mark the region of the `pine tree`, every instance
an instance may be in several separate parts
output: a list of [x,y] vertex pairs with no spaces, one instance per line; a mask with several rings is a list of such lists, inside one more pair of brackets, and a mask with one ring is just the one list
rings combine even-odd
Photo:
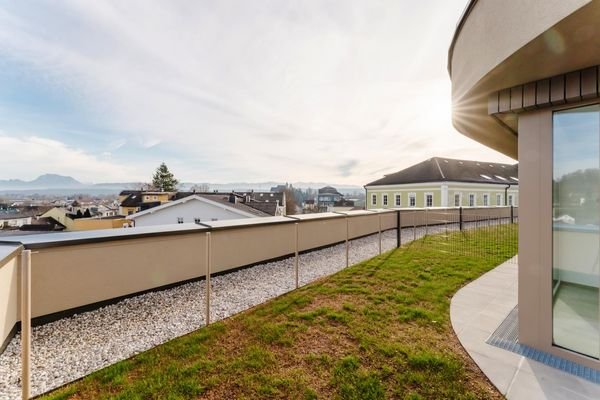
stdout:
[[169,170],[164,161],[156,170],[153,176],[152,185],[158,190],[168,192],[175,191],[179,182]]

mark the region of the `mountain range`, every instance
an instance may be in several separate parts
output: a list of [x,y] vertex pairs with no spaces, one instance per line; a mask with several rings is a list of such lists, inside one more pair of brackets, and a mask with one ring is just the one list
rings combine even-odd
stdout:
[[[142,186],[141,182],[102,183],[94,184],[81,182],[72,177],[55,174],[44,174],[31,181],[26,181],[19,179],[0,180],[0,193],[17,193],[26,194],[30,193],[47,194],[69,194],[76,193],[99,194],[108,194],[117,193],[122,190],[129,189],[138,189]],[[209,190],[226,191],[234,190],[239,191],[257,190],[264,191],[268,191],[272,187],[283,184],[283,182],[268,181],[268,182],[200,183],[185,182],[180,185],[181,190],[188,190],[194,186],[207,186]],[[296,182],[291,184],[296,188],[304,189],[311,188],[316,189],[326,186],[333,186],[343,193],[352,193],[356,191],[363,191],[362,187],[354,185],[339,185],[321,182]]]

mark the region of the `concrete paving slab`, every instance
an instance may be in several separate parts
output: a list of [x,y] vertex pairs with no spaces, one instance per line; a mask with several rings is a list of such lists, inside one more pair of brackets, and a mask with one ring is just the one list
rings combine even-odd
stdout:
[[583,400],[600,399],[600,385],[594,383],[543,364],[507,350],[485,343],[517,304],[518,276],[518,266],[514,259],[503,264],[462,288],[452,299],[450,313],[452,325],[459,340],[469,354],[500,392],[510,400],[554,399]]

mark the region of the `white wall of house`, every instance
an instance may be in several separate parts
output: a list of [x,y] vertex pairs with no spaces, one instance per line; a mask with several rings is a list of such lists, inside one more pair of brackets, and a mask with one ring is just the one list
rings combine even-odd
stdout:
[[0,229],[5,226],[8,227],[20,227],[27,224],[31,224],[32,220],[32,217],[20,217],[18,218],[6,218],[0,219]]
[[205,221],[224,220],[250,218],[257,216],[208,200],[200,200],[195,198],[191,198],[184,202],[180,200],[170,203],[128,216],[127,218],[134,220],[136,227],[158,225],[185,223],[194,223],[198,218],[201,222]]

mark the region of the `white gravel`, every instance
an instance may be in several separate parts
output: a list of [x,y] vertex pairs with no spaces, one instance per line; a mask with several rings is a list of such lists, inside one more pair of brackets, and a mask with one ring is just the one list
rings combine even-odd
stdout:
[[[89,374],[97,370],[205,326],[205,281],[197,281],[166,290],[147,293],[92,311],[76,315],[34,328],[32,334],[32,394],[37,395]],[[294,257],[280,261],[267,263],[212,278],[211,307],[211,321],[223,319],[290,291],[295,288]],[[300,255],[299,265],[301,286],[322,277],[333,274],[345,268],[345,245],[341,244]],[[0,357],[0,399],[20,399],[20,335],[16,334]],[[349,259],[351,265],[378,255],[378,234],[350,241]],[[440,233],[452,227],[439,225],[431,227],[402,228],[402,245],[428,234]],[[396,229],[382,232],[382,252],[396,248]],[[474,228],[476,224],[467,223],[464,228]],[[453,230],[459,229],[457,223]]]

